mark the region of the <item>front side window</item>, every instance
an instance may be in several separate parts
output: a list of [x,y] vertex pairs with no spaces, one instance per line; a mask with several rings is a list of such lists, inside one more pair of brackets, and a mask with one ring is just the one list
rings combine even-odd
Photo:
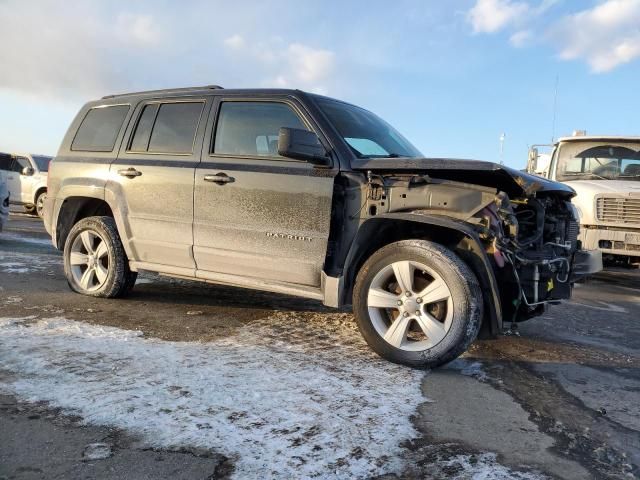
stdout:
[[129,109],[129,105],[116,105],[114,106],[96,107],[89,110],[82,122],[78,130],[72,143],[71,150],[80,151],[108,152],[113,151],[117,137]]
[[196,134],[205,102],[178,102],[176,103],[153,103],[145,106],[139,119],[129,147],[129,151],[174,154],[192,154]]
[[561,145],[558,155],[557,179],[563,181],[591,179],[604,180],[616,179],[635,180],[640,180],[640,143],[601,143],[584,141],[586,142],[567,142]]
[[338,101],[319,97],[317,101],[319,106],[357,157],[366,158],[422,157],[421,153],[406,139],[396,130],[376,115],[364,109]]
[[15,157],[12,165],[11,170],[18,173],[21,173],[24,168],[27,167],[31,167],[30,163],[28,159],[23,157]]
[[298,115],[286,103],[270,102],[222,102],[217,123],[213,153],[243,156],[255,156],[278,157],[277,145],[280,128],[289,128],[308,129]]

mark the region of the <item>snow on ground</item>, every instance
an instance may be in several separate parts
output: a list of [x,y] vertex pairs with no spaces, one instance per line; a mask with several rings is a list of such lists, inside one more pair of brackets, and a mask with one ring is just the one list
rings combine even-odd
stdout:
[[[269,318],[249,323],[236,335],[205,343],[164,341],[143,338],[142,333],[59,318],[0,318],[0,369],[14,373],[0,380],[0,390],[30,402],[46,401],[70,414],[81,416],[87,423],[123,428],[149,446],[170,449],[190,448],[210,450],[232,458],[236,478],[362,478],[388,473],[402,474],[425,462],[399,445],[418,436],[410,420],[420,403],[429,400],[421,395],[422,372],[395,365],[378,358],[366,347],[349,314],[307,316],[278,312]],[[493,453],[455,454],[435,457],[425,470],[434,478],[493,480],[546,478],[539,474],[515,472],[499,464]],[[459,359],[449,367],[473,376],[482,371],[480,364]],[[98,447],[86,456],[108,454]]]
[[424,478],[445,478],[451,480],[548,480],[548,476],[538,471],[514,471],[500,464],[495,453],[483,453],[479,454],[458,454],[445,458],[441,458],[432,465],[432,468],[428,468]]
[[60,256],[45,254],[27,254],[12,252],[0,252],[0,272],[5,273],[29,273],[49,270],[55,266],[60,266],[62,262]]
[[41,245],[48,246],[53,248],[52,240],[48,237],[42,238],[38,237],[26,236],[22,234],[13,233],[9,232],[3,232],[2,235],[2,239],[20,242],[25,243]]
[[322,322],[295,319],[294,315],[279,314],[246,326],[240,334],[208,343],[169,342],[142,338],[140,333],[57,318],[41,319],[0,319],[0,356],[3,368],[18,374],[0,388],[29,401],[46,401],[84,418],[88,423],[113,425],[141,435],[149,445],[166,448],[192,447],[212,449],[233,458],[237,478],[363,476],[402,471],[400,442],[417,436],[409,418],[423,399],[419,390],[423,373],[384,362],[368,351],[347,315],[324,316]]

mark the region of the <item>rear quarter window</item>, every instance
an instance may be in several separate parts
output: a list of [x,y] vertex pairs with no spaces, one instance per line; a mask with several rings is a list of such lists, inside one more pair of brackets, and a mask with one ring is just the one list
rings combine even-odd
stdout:
[[129,109],[129,105],[116,105],[112,106],[96,107],[89,110],[85,116],[76,134],[72,143],[71,150],[78,151],[108,152],[113,151],[116,139],[119,133]]

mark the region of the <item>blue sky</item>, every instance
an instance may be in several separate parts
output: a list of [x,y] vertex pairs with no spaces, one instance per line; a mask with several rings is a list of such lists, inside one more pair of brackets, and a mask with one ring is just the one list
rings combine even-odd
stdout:
[[0,151],[26,151],[55,154],[69,123],[83,102],[110,93],[166,87],[217,84],[228,87],[290,87],[316,91],[355,103],[378,113],[406,135],[425,155],[499,160],[500,134],[505,132],[504,161],[511,166],[524,167],[528,144],[549,142],[552,136],[554,89],[558,77],[555,137],[583,128],[589,133],[640,135],[640,74],[640,0],[507,0],[291,1],[71,1],[67,2],[0,0]]

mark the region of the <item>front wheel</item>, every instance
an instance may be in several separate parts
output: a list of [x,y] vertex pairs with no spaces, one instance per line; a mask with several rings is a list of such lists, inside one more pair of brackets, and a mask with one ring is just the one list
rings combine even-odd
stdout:
[[64,268],[69,286],[76,292],[86,295],[111,298],[123,296],[130,292],[135,283],[137,273],[130,270],[127,258],[118,233],[115,222],[112,217],[89,217],[78,221],[71,230],[66,240],[64,250]]
[[483,307],[482,294],[476,277],[467,265],[450,250],[438,244],[422,240],[405,240],[388,245],[377,251],[365,262],[357,276],[353,297],[354,312],[359,329],[370,347],[382,357],[396,363],[423,368],[432,368],[449,362],[464,352],[477,336],[481,323]]

